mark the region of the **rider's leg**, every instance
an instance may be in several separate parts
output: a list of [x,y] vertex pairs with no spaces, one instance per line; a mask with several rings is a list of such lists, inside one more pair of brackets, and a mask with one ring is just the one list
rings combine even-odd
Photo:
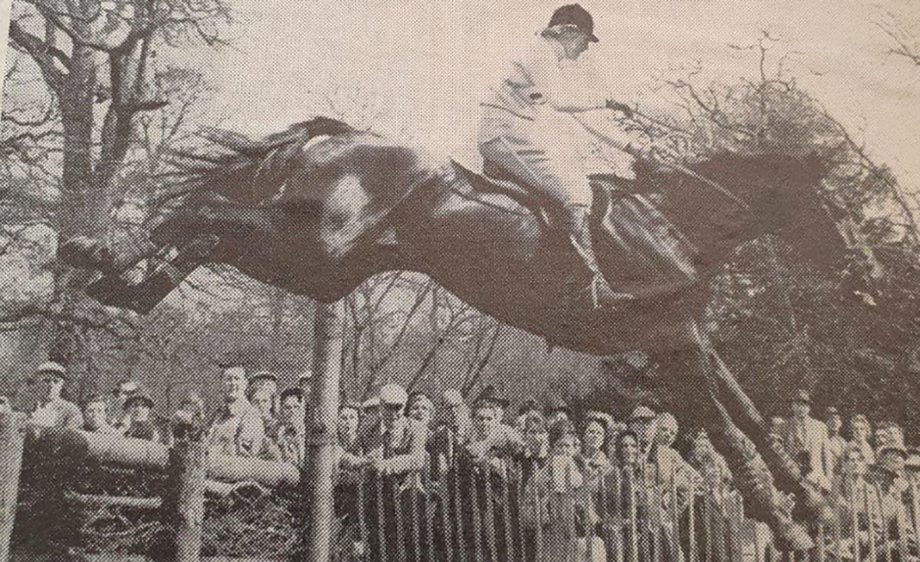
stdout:
[[525,187],[538,193],[541,199],[554,202],[550,211],[560,219],[561,225],[591,277],[589,288],[595,306],[633,299],[631,295],[615,292],[608,284],[601,271],[594,252],[590,228],[590,212],[593,196],[589,180],[580,163],[580,156],[570,147],[564,147],[556,143],[544,143],[538,146],[523,136],[503,135],[479,144],[480,151],[485,159],[520,181]]
[[621,301],[633,299],[631,295],[614,291],[609,285],[604,277],[597,260],[593,247],[590,226],[590,207],[580,203],[565,205],[561,214],[563,226],[566,230],[572,245],[592,276],[590,290],[595,307],[605,304],[611,304]]

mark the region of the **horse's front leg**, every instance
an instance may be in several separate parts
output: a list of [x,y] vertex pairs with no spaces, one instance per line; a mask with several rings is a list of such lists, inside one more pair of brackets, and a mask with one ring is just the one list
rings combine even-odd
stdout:
[[712,367],[709,354],[692,339],[684,350],[655,356],[673,402],[671,406],[677,416],[689,422],[701,424],[707,432],[714,446],[724,457],[735,478],[735,483],[744,498],[751,516],[768,524],[773,531],[778,544],[788,550],[805,550],[814,545],[806,529],[792,519],[794,504],[790,496],[777,487],[771,469],[761,455],[758,447],[743,430],[737,426],[730,412],[721,401],[718,380],[712,376]]
[[180,248],[173,259],[157,262],[150,272],[143,276],[141,281],[136,283],[126,280],[124,275],[105,275],[88,286],[86,291],[89,296],[106,305],[127,308],[139,313],[146,314],[181,284],[184,279],[200,266],[211,261],[216,261],[216,250],[220,243],[220,238],[212,234],[204,234],[196,237]]

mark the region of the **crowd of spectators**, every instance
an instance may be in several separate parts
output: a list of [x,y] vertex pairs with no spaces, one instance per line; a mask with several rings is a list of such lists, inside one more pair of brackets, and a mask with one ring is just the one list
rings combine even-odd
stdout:
[[[549,497],[564,490],[583,490],[582,521],[593,521],[599,511],[617,511],[598,505],[598,483],[627,474],[659,490],[667,490],[665,512],[685,510],[702,493],[716,501],[732,492],[732,475],[725,460],[717,453],[704,430],[685,433],[683,454],[675,446],[681,428],[673,415],[638,404],[624,420],[600,411],[572,412],[566,404],[555,398],[542,407],[535,399],[524,399],[513,416],[507,415],[510,402],[489,385],[471,400],[452,388],[435,398],[419,391],[408,392],[397,384],[385,384],[376,395],[362,403],[342,399],[338,419],[339,492],[347,496],[357,474],[369,472],[396,484],[396,489],[418,488],[422,478],[435,482],[461,463],[506,476],[512,469],[523,488],[523,498]],[[241,365],[223,367],[221,405],[209,415],[200,396],[190,392],[170,418],[155,414],[156,405],[150,393],[134,380],[120,383],[110,395],[89,396],[81,408],[61,397],[68,371],[59,363],[49,362],[38,367],[33,382],[37,403],[30,417],[34,425],[72,428],[170,444],[195,432],[216,453],[293,463],[302,467],[305,459],[305,414],[311,406],[303,393],[304,383],[280,391],[277,376],[264,370],[248,374]],[[848,421],[845,438],[843,418],[837,408],[827,408],[823,421],[812,417],[810,395],[800,390],[790,398],[788,417],[769,418],[770,437],[782,443],[809,481],[827,492],[851,499],[849,516],[878,519],[877,524],[904,511],[905,494],[920,469],[920,454],[905,447],[902,428],[890,421],[877,422],[874,431],[865,415],[855,414]],[[522,525],[546,524],[539,505],[525,505],[520,514]],[[8,400],[2,399],[0,408],[9,408]]]

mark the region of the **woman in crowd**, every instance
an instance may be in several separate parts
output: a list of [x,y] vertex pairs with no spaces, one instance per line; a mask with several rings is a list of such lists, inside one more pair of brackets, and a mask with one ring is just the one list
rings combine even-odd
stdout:
[[587,481],[595,487],[601,477],[609,472],[612,466],[604,451],[606,443],[608,422],[606,416],[598,412],[588,412],[582,436],[582,448],[580,459]]
[[539,470],[544,466],[549,455],[548,435],[545,418],[538,412],[534,411],[526,414],[523,424],[523,434],[524,446],[522,450],[520,466],[522,482],[527,483],[535,471]]
[[865,415],[857,414],[852,417],[850,421],[850,426],[851,438],[850,445],[858,447],[862,452],[863,458],[867,464],[873,464],[875,461],[874,449],[870,443],[871,437],[871,426]]

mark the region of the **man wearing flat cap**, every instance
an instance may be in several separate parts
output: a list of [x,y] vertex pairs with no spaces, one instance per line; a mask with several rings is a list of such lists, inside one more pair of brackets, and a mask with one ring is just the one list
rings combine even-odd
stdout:
[[638,405],[631,413],[627,421],[627,425],[629,430],[636,434],[639,440],[640,453],[642,458],[648,460],[652,448],[657,434],[657,427],[656,422],[657,414],[650,408],[644,405]]
[[386,476],[402,475],[422,469],[425,465],[427,432],[422,423],[408,418],[403,415],[408,396],[406,391],[399,385],[391,383],[383,386],[379,392],[379,398],[381,410],[381,432],[372,431],[368,434],[366,443],[373,468],[380,474]]
[[35,392],[38,399],[38,404],[31,416],[31,422],[37,426],[74,429],[81,429],[83,425],[83,417],[79,407],[75,404],[66,400],[62,396],[62,392],[67,376],[67,369],[59,363],[52,361],[41,364],[37,369],[33,381],[37,388]]
[[823,489],[829,489],[831,484],[829,470],[832,470],[827,431],[825,424],[810,416],[811,406],[811,399],[808,391],[800,389],[794,393],[790,399],[792,415],[785,424],[783,441],[787,451],[799,465],[803,475],[810,481]]

